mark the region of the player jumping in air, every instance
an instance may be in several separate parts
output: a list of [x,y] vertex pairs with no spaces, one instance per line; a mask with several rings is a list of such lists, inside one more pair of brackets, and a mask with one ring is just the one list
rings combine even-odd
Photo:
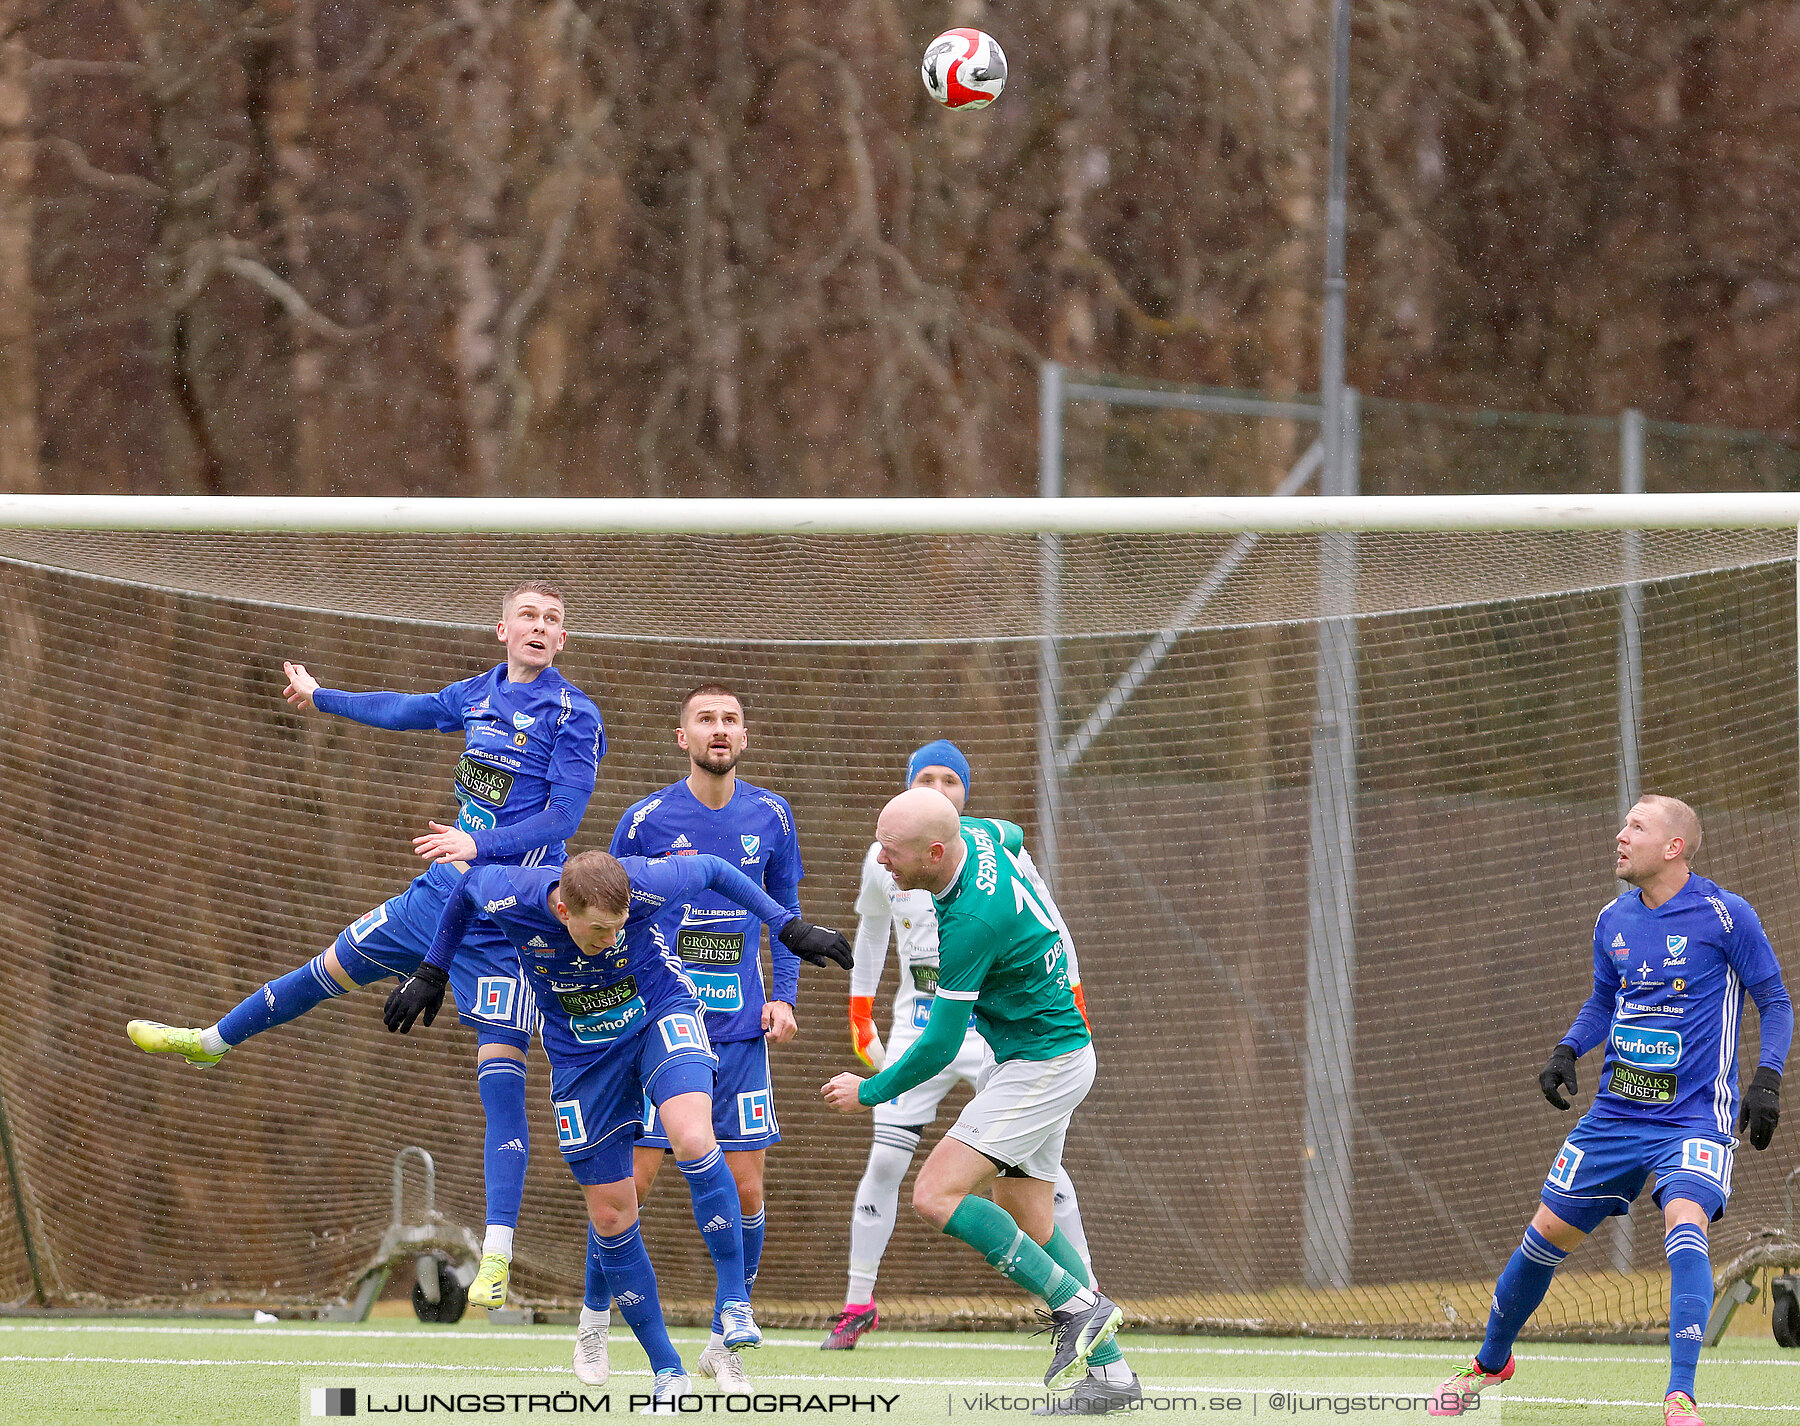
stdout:
[[[431,694],[351,693],[321,687],[302,664],[285,664],[288,703],[381,728],[461,733],[467,741],[454,778],[460,813],[454,828],[433,821],[413,847],[433,864],[403,892],[355,920],[321,956],[261,987],[209,1028],[191,1030],[135,1019],[126,1027],[132,1041],[145,1051],[179,1053],[196,1066],[214,1066],[233,1046],[364,984],[413,972],[430,947],[444,907],[471,865],[558,866],[592,796],[606,741],[595,704],[552,666],[566,639],[563,598],[551,585],[533,580],[507,593],[496,632],[508,655],[504,664]],[[476,1074],[487,1123],[483,1150],[488,1218],[482,1260],[467,1297],[471,1305],[504,1306],[529,1150],[525,1090],[527,1049],[539,1019],[511,944],[490,926],[475,926],[458,964],[455,994],[461,1019],[477,1031]]]
[[[901,891],[879,859],[879,842],[870,846],[862,866],[849,1009],[852,1042],[860,1059],[876,1071],[911,1047],[928,1023],[939,966],[936,911],[929,891]],[[880,1263],[896,1223],[899,1189],[924,1130],[935,1119],[941,1102],[959,1080],[974,1086],[992,1055],[972,1023],[954,1060],[930,1080],[873,1109],[874,1129],[867,1165],[857,1189],[851,1221],[849,1279],[844,1308],[820,1347],[827,1350],[849,1350],[881,1320],[873,1299]],[[956,744],[940,739],[921,746],[908,759],[907,786],[939,790],[961,813],[971,784],[968,761]],[[1075,1191],[1065,1169],[1059,1168],[1054,1186],[1055,1224],[1092,1270]],[[873,1003],[887,956],[891,926],[900,962],[890,1035],[885,1049],[873,1023]],[[1082,989],[1072,939],[1059,918],[1073,995],[1085,1018]],[[1020,849],[1018,861],[1041,904],[1056,915],[1054,905],[1026,851]],[[1100,1367],[1117,1357],[1116,1345],[1100,1348]]]
[[[479,917],[515,947],[541,1011],[560,1147],[586,1198],[590,1221],[588,1248],[652,1365],[651,1407],[675,1410],[689,1383],[663,1323],[656,1279],[640,1235],[631,1157],[645,1099],[655,1104],[691,1193],[696,1222],[716,1268],[715,1308],[729,1351],[761,1344],[748,1301],[738,1193],[714,1137],[712,1097],[716,1060],[709,1044],[700,1000],[674,949],[686,905],[709,894],[726,897],[774,927],[787,950],[816,964],[851,964],[850,946],[839,933],[804,923],[721,858],[620,859],[591,850],[558,869],[487,866],[473,870],[452,892],[424,963],[390,996],[383,1014],[389,1029],[407,1033],[420,1014],[431,1024]],[[585,1384],[600,1385],[608,1378],[609,1301],[584,1304],[574,1354],[574,1370]]]
[[[871,1079],[840,1073],[820,1091],[831,1106],[847,1114],[897,1097],[951,1065],[962,1044],[971,1010],[996,1059],[980,1076],[976,1093],[917,1175],[912,1204],[927,1222],[976,1249],[1010,1280],[1048,1301],[1053,1335],[1052,1357],[1044,1379],[1054,1389],[1079,1381],[1078,1396],[1054,1404],[1053,1414],[1097,1414],[1141,1400],[1141,1388],[1122,1360],[1090,1377],[1085,1371],[1096,1350],[1109,1343],[1123,1316],[1113,1302],[1095,1290],[1086,1264],[1054,1223],[1053,1190],[1071,1116],[1092,1086],[1096,1062],[1088,1029],[1073,996],[1059,923],[1021,869],[1022,833],[1013,823],[959,817],[953,804],[931,788],[911,788],[886,805],[877,823],[879,858],[901,889],[931,892],[938,919],[939,975],[929,1020],[912,1049]],[[992,1202],[977,1195],[991,1183]]]
[[[719,1061],[713,1100],[714,1131],[740,1195],[747,1286],[753,1290],[765,1236],[764,1178],[766,1150],[780,1139],[772,1092],[767,1044],[790,1041],[796,1032],[798,959],[771,935],[772,988],[766,991],[761,966],[762,922],[731,898],[706,893],[694,899],[676,933],[676,948],[706,1012],[707,1033]],[[679,709],[676,741],[689,757],[689,774],[625,810],[609,847],[614,857],[718,855],[795,916],[799,914],[798,886],[803,874],[793,811],[782,797],[738,778],[736,769],[749,741],[740,697],[723,684],[706,683],[688,692]],[[633,1160],[639,1202],[645,1201],[671,1143],[664,1127],[648,1109]],[[721,1321],[715,1318],[698,1370],[724,1387],[743,1390],[751,1383],[739,1359],[725,1344]],[[588,1293],[604,1303],[607,1284],[589,1277]]]
[[[1689,870],[1702,838],[1699,818],[1684,801],[1647,794],[1631,808],[1617,837],[1616,876],[1633,887],[1601,910],[1593,936],[1594,989],[1538,1078],[1541,1092],[1560,1111],[1576,1091],[1576,1059],[1605,1040],[1602,1088],[1553,1161],[1537,1211],[1497,1282],[1485,1340],[1473,1359],[1438,1388],[1428,1415],[1462,1416],[1480,1390],[1513,1377],[1512,1345],[1571,1250],[1609,1216],[1626,1214],[1653,1172],[1666,1229],[1664,1245],[1671,1272],[1671,1370],[1664,1403],[1665,1426],[1703,1426],[1695,1402],[1695,1373],[1714,1294],[1706,1225],[1722,1216],[1731,1193],[1735,1121],[1757,1151],[1767,1149],[1779,1119],[1779,1085],[1793,1027],[1793,1006],[1757,914],[1745,900]],[[1746,988],[1759,1009],[1760,1061],[1738,1110],[1737,1032]]]

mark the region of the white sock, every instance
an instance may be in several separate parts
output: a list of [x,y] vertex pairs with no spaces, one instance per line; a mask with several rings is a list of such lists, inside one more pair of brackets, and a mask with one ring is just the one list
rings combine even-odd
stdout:
[[1078,1287],[1075,1295],[1070,1298],[1057,1310],[1062,1311],[1092,1308],[1097,1302],[1097,1297],[1090,1289],[1083,1287]]
[[513,1255],[514,1236],[515,1230],[512,1226],[496,1224],[487,1224],[482,1254],[498,1253],[510,1261]]
[[[913,1148],[878,1140],[872,1145],[865,1172],[856,1190],[850,1235],[849,1274],[845,1305],[860,1305],[872,1301],[879,1265],[895,1227],[900,1186],[913,1157]],[[876,1132],[909,1140],[915,1147],[919,1136],[914,1132],[880,1127]]]
[[710,1332],[706,1350],[716,1348],[724,1349],[725,1345],[722,1334],[718,1332]]
[[1054,1188],[1054,1226],[1062,1231],[1088,1268],[1090,1279],[1093,1275],[1093,1266],[1074,1186],[1065,1169],[1059,1166]]
[[1122,1356],[1119,1360],[1099,1367],[1090,1367],[1090,1374],[1112,1385],[1129,1386],[1134,1375]]
[[584,1331],[593,1328],[610,1328],[610,1308],[597,1310],[584,1305],[581,1310],[578,1329]]
[[232,1046],[223,1040],[216,1023],[200,1031],[200,1046],[208,1055],[218,1055],[226,1053]]

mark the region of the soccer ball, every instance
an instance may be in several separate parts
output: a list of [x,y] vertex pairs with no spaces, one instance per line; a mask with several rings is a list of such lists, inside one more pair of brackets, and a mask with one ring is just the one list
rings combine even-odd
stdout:
[[926,49],[921,66],[922,80],[933,101],[953,110],[984,108],[1000,96],[1007,78],[1007,64],[1001,48],[991,36],[975,28],[957,28],[937,36]]

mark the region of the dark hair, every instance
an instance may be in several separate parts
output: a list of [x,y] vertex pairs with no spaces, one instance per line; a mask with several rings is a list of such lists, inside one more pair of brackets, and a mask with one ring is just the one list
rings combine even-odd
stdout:
[[678,713],[678,721],[684,717],[688,707],[695,699],[704,696],[716,696],[729,697],[737,701],[741,711],[744,706],[744,700],[734,689],[720,682],[712,681],[695,686],[682,699]]
[[532,594],[554,599],[567,606],[561,591],[547,581],[538,579],[524,581],[511,589],[503,596],[501,609],[503,618],[507,609],[513,600],[521,595]]
[[561,898],[572,910],[579,911],[591,907],[615,914],[625,911],[629,907],[630,881],[620,862],[606,852],[595,850],[579,854],[568,861],[562,869],[559,887]]

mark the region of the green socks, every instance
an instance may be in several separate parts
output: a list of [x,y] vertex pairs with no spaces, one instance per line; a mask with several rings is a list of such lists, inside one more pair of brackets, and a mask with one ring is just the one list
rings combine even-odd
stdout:
[[[1084,1287],[1093,1288],[1093,1283],[1088,1268],[1071,1241],[1059,1228],[1055,1228],[1049,1241],[1043,1246],[1046,1253],[1072,1277]],[[1115,1339],[1110,1339],[1094,1350],[1089,1359],[1089,1367],[1103,1367],[1123,1359],[1123,1354]]]
[[[1079,1277],[1069,1272],[1021,1230],[1012,1216],[993,1202],[971,1194],[964,1197],[942,1231],[961,1240],[982,1254],[985,1260],[1014,1283],[1045,1299],[1053,1309],[1060,1308],[1081,1292],[1085,1285],[1085,1269]],[[1067,1251],[1079,1262],[1071,1247]],[[1051,1238],[1054,1245],[1060,1233]]]

